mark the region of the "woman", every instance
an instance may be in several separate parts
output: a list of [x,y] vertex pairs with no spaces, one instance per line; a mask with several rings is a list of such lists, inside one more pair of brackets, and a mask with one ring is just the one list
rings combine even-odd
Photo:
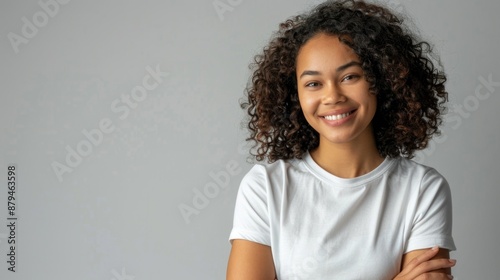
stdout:
[[243,105],[249,113],[250,139],[256,142],[256,160],[268,159],[268,163],[255,165],[242,180],[236,203],[233,229],[230,236],[232,247],[226,279],[452,279],[450,269],[456,261],[449,259],[449,251],[455,249],[451,231],[451,197],[448,183],[436,170],[410,161],[415,151],[425,148],[430,138],[438,131],[443,103],[448,99],[444,84],[447,77],[429,60],[430,45],[420,41],[404,27],[401,20],[381,6],[355,1],[328,1],[308,13],[286,21],[261,55],[257,56],[251,85],[248,90],[248,101]]

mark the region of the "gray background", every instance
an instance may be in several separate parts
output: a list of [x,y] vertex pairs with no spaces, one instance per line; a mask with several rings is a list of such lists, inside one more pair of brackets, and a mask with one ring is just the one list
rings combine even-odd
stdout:
[[[245,133],[240,123],[244,115],[238,104],[249,76],[248,64],[269,39],[279,22],[320,2],[299,0],[113,1],[1,1],[0,6],[0,50],[2,92],[0,127],[1,178],[0,201],[0,279],[223,279],[230,247],[227,240],[232,224],[232,214],[239,181],[251,165],[246,162]],[[454,279],[499,279],[500,190],[496,181],[500,153],[498,116],[500,84],[499,51],[500,2],[493,0],[472,1],[460,0],[386,0],[393,9],[409,13],[425,39],[435,43],[449,77],[450,108],[441,137],[416,159],[437,169],[448,179],[452,189],[454,206],[454,235],[458,250],[452,254],[458,261]],[[9,163],[17,165],[17,273],[7,272],[7,251],[8,247],[6,174]],[[160,77],[156,88],[139,95],[144,78],[150,85],[148,67],[167,73]],[[103,120],[114,128],[90,145],[82,130],[95,132]],[[73,157],[73,168],[66,163],[68,149],[81,149],[85,155],[79,162]],[[58,177],[52,166],[59,164],[71,170]],[[192,215],[183,218],[179,207],[192,207]],[[129,98],[133,92],[138,100],[126,105],[121,98]],[[206,188],[210,197],[199,198]],[[42,3],[53,3],[45,11]]]

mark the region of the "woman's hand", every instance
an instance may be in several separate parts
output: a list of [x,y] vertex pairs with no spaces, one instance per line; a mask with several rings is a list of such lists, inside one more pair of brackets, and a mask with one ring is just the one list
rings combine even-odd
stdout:
[[443,259],[433,258],[438,254],[439,250],[438,246],[428,250],[412,259],[403,269],[393,280],[417,280],[424,279],[428,280],[432,279],[439,280],[447,280],[452,279],[454,277],[438,270],[448,270],[455,265],[456,261],[448,258]]

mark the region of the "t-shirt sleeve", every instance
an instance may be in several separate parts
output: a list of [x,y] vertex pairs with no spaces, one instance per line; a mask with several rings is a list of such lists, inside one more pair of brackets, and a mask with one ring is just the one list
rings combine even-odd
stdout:
[[406,248],[405,252],[437,246],[452,251],[456,249],[452,235],[452,204],[450,188],[446,179],[434,169],[430,169],[424,176],[420,186],[418,199],[411,232]]
[[244,177],[241,182],[237,195],[235,209],[234,213],[233,228],[230,234],[229,240],[242,239],[251,241],[270,246],[271,245],[268,201],[268,182],[265,167],[260,165],[255,165]]

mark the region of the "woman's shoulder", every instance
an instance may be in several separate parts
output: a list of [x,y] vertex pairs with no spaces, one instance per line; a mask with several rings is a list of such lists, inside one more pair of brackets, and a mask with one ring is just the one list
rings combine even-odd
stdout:
[[293,159],[279,159],[272,162],[263,161],[255,163],[253,165],[249,172],[263,173],[263,172],[269,175],[280,174],[284,170],[292,168],[301,168],[301,166],[303,159],[291,158]]
[[411,159],[399,157],[392,160],[396,161],[395,168],[393,168],[393,174],[402,177],[407,177],[420,186],[429,184],[434,185],[437,183],[447,185],[447,182],[444,176],[433,167],[415,161]]
[[295,159],[281,159],[271,162],[261,162],[255,163],[245,175],[243,178],[242,183],[249,183],[253,185],[257,184],[261,185],[268,184],[273,181],[274,183],[286,180],[286,177],[292,174],[296,174],[298,170],[298,172],[305,171],[303,164],[303,159],[293,158]]
[[392,160],[396,161],[396,165],[401,169],[410,171],[424,174],[429,173],[435,173],[439,174],[439,173],[435,168],[422,163],[417,162],[411,159],[402,157],[398,157],[393,159]]

